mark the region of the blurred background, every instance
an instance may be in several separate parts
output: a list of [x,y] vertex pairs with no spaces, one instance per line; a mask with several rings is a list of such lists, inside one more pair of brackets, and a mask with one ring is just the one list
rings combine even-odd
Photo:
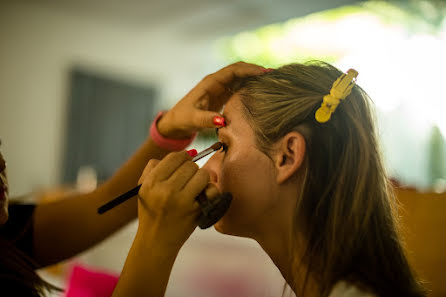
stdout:
[[[27,201],[51,201],[54,197],[78,191],[90,191],[115,171],[146,137],[151,121],[158,110],[167,109],[180,99],[204,76],[238,59],[274,68],[287,63],[319,59],[332,63],[342,70],[353,68],[359,70],[358,84],[368,92],[375,104],[380,137],[388,171],[394,179],[402,210],[401,214],[411,260],[433,296],[446,296],[445,250],[446,168],[444,135],[446,131],[446,97],[444,89],[446,62],[446,4],[444,0],[417,1],[285,0],[276,2],[264,0],[117,1],[18,0],[0,2],[0,134],[3,152],[8,163],[11,196]],[[221,235],[213,230],[196,231],[180,252],[170,280],[167,296],[277,296],[282,294],[285,282],[269,259],[254,241]],[[70,261],[41,271],[44,278],[65,287],[74,264],[112,274],[120,272],[136,229],[136,221],[98,246]],[[211,135],[200,137],[194,147],[203,148],[213,140]]]

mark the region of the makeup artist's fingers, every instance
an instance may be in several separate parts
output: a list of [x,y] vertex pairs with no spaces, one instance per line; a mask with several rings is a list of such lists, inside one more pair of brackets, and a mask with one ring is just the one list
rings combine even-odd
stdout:
[[184,193],[184,196],[188,201],[193,202],[195,201],[195,197],[203,191],[209,183],[210,179],[209,173],[205,170],[203,169],[199,169],[184,187],[181,192]]
[[[222,68],[218,71],[203,78],[199,84],[187,95],[198,100],[198,101],[211,98],[215,99],[228,92],[228,87],[235,79],[240,78],[251,76],[264,74],[270,71],[269,70],[257,65],[243,62],[238,62]],[[222,104],[224,102],[219,102]]]
[[238,62],[225,67],[218,71],[203,78],[196,86],[159,120],[157,127],[160,133],[169,138],[180,139],[189,137],[202,128],[210,127],[214,128],[220,126],[221,120],[214,122],[214,118],[222,117],[219,112],[230,97],[232,93],[229,88],[236,78],[240,78],[268,73],[270,70],[257,65],[242,62]]
[[226,84],[230,83],[236,78],[240,78],[250,76],[263,74],[269,72],[270,70],[258,65],[250,63],[240,61],[229,65],[214,73],[215,79],[221,83]]
[[144,169],[142,174],[140,178],[139,179],[138,184],[142,184],[147,177],[150,172],[155,168],[160,161],[161,160],[153,159],[149,160],[149,161]]
[[177,152],[171,153],[161,160],[153,170],[149,173],[148,177],[155,181],[162,181],[166,180],[185,162],[192,159],[186,151]]
[[192,117],[193,124],[197,127],[204,128],[214,128],[218,127],[223,126],[224,119],[221,114],[217,112],[209,111],[196,110],[193,114]]
[[[216,72],[205,77],[171,110],[171,114],[186,112],[187,119],[192,119],[188,126],[194,126],[197,128],[213,128],[218,125],[214,120],[215,117],[222,117],[219,112],[231,94],[228,89],[229,85],[237,78],[263,74],[269,71],[263,67],[253,64],[238,62],[225,67]],[[180,118],[182,114],[177,114],[176,118]]]
[[191,161],[186,161],[173,173],[167,181],[167,185],[180,191],[181,191],[188,182],[194,175],[199,169],[198,165],[195,163]]
[[226,91],[229,84],[233,82],[237,78],[241,78],[250,76],[259,75],[263,74],[269,71],[263,67],[253,64],[242,62],[238,62],[227,66],[212,74],[206,76],[197,86],[202,91],[211,96],[217,96],[221,95]]

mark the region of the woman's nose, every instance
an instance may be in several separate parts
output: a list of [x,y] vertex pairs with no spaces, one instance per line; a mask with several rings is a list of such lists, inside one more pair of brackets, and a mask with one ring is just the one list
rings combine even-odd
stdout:
[[218,182],[218,176],[217,172],[219,172],[219,167],[220,169],[219,163],[220,163],[218,159],[219,152],[217,152],[206,162],[202,168],[206,170],[209,173],[210,177],[210,182],[213,183],[217,184]]

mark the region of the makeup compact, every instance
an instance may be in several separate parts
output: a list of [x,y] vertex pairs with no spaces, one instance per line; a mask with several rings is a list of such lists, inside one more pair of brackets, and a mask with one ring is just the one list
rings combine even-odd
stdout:
[[[223,193],[211,200],[207,198],[203,190],[195,199],[199,204],[201,209],[201,213],[198,219],[198,226],[202,229],[208,228],[215,224],[225,214],[229,207],[232,200],[232,195],[229,193]],[[110,201],[98,208],[97,212],[101,215],[138,194],[141,185],[139,185],[134,188]],[[220,149],[224,145],[220,142],[217,142],[208,148],[198,153],[191,161],[195,162],[212,153]]]

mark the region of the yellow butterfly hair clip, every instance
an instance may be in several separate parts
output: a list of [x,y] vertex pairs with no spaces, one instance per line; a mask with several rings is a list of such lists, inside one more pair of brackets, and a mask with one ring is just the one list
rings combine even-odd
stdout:
[[351,92],[352,89],[355,84],[358,73],[355,69],[349,69],[346,73],[342,74],[333,84],[329,94],[328,94],[323,97],[323,101],[320,108],[316,111],[315,116],[316,120],[321,123],[325,123],[330,119],[333,112],[335,111],[341,100],[345,99]]

